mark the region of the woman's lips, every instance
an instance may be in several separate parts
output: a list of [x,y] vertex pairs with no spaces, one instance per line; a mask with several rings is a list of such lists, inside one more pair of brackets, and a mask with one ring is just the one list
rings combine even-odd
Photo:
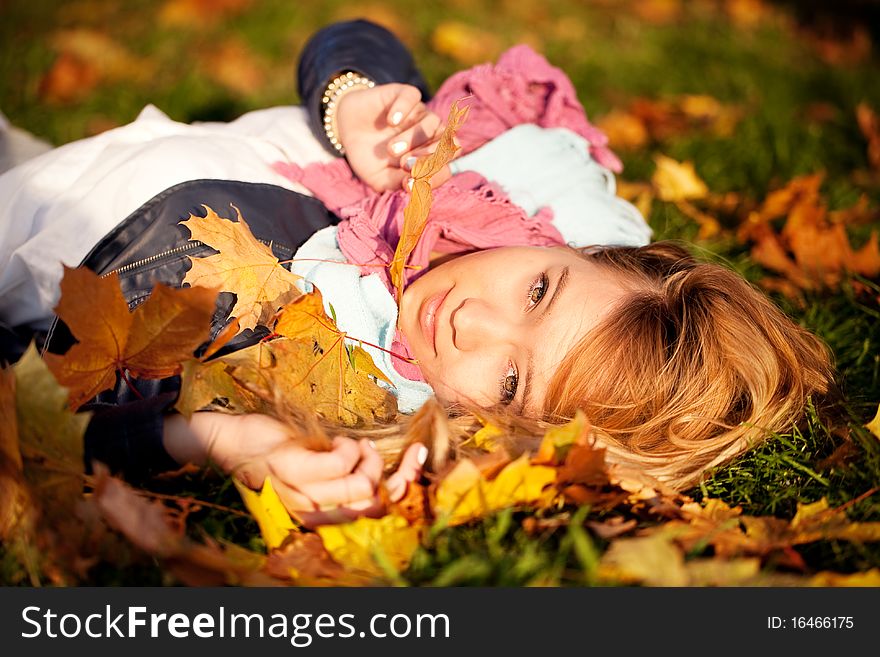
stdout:
[[419,317],[419,321],[422,332],[427,344],[433,348],[435,356],[437,355],[436,340],[436,328],[439,311],[450,290],[447,290],[428,297],[423,303],[420,309]]

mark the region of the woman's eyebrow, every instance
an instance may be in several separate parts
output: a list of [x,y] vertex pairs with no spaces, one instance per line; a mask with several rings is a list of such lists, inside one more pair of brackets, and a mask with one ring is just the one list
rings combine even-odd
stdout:
[[[531,392],[532,374],[534,367],[534,354],[533,349],[528,348],[527,365],[524,380],[522,403],[520,407],[520,413],[530,405],[531,397]],[[559,279],[551,297],[541,313],[538,321],[542,323],[549,313],[555,301],[559,298],[560,294],[565,287],[569,279],[570,267],[566,265],[562,270]]]

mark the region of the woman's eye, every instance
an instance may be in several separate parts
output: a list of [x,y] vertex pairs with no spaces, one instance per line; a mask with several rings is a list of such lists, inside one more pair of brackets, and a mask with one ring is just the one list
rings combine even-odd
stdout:
[[504,404],[510,404],[515,397],[518,385],[518,374],[514,365],[511,363],[508,367],[507,371],[501,381],[501,402]]
[[546,292],[548,284],[548,280],[546,274],[540,274],[542,275],[531,284],[527,297],[529,307],[532,307],[538,304],[544,296]]

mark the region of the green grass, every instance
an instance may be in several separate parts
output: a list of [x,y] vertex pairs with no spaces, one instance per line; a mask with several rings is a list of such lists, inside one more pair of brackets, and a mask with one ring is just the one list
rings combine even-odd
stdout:
[[[733,27],[726,18],[690,3],[681,22],[656,26],[607,5],[550,0],[544,3],[488,2],[413,3],[391,0],[366,5],[403,29],[427,80],[435,87],[462,65],[432,50],[430,35],[441,20],[461,20],[483,30],[505,48],[527,37],[570,75],[590,116],[596,118],[638,96],[661,98],[684,94],[707,94],[745,109],[745,117],[729,139],[694,132],[638,152],[623,152],[626,180],[648,180],[653,170],[652,154],[661,151],[679,160],[691,160],[713,192],[733,191],[755,202],[796,175],[825,171],[823,191],[832,208],[847,207],[865,192],[875,208],[880,200],[879,186],[855,182],[852,171],[868,169],[865,142],[854,121],[854,107],[863,100],[880,109],[877,58],[844,67],[827,64],[789,26],[774,21],[751,29]],[[255,3],[243,14],[193,29],[163,27],[156,19],[162,2],[83,0],[49,3],[7,0],[0,27],[0,108],[13,122],[56,144],[87,136],[98,125],[129,123],[146,103],[153,103],[177,120],[230,119],[249,109],[296,102],[294,75],[297,51],[316,28],[355,10],[341,2],[297,3],[283,1]],[[811,412],[804,429],[780,434],[710,476],[690,493],[696,498],[715,497],[743,507],[745,513],[792,517],[797,504],[826,497],[831,505],[843,504],[880,483],[880,442],[863,428],[880,403],[880,287],[862,280],[875,293],[858,295],[850,284],[834,292],[809,295],[802,306],[776,299],[799,323],[820,335],[833,349],[845,398],[845,424],[833,431]],[[460,585],[589,584],[594,580],[595,558],[606,546],[575,523],[531,535],[523,528],[523,513],[505,511],[471,527],[436,530],[404,575],[414,585]],[[39,81],[54,61],[49,39],[57,30],[83,26],[107,32],[134,55],[152,61],[155,75],[135,85],[122,80],[102,85],[80,101],[52,106],[40,100]],[[244,42],[262,62],[265,83],[251,94],[234,93],[208,78],[201,62],[218,42],[232,36]],[[850,572],[880,567],[880,546],[823,541],[798,550],[811,569]],[[190,530],[262,548],[254,521],[221,511],[205,509],[190,515]],[[695,239],[696,227],[672,207],[657,203],[650,219],[657,238]],[[729,240],[697,245],[710,256],[726,261],[752,281],[763,274],[742,246]],[[156,565],[142,564],[125,569],[92,571],[93,583],[165,583],[167,579]],[[206,501],[241,509],[237,494],[226,484],[190,480],[181,487]],[[880,494],[851,506],[852,519],[880,521]],[[805,119],[809,106],[826,103],[836,110],[825,123]],[[825,461],[846,438],[854,448],[848,460],[830,464]],[[872,225],[855,229],[854,241],[865,239]],[[4,581],[14,581],[5,558],[1,563]],[[556,512],[577,514],[580,520],[588,510]]]

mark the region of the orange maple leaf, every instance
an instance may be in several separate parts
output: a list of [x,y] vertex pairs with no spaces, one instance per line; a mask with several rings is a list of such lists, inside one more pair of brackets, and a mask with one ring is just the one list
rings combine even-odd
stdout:
[[56,380],[70,390],[70,405],[74,410],[98,393],[113,387],[117,373],[127,370],[136,376],[147,378],[161,378],[177,374],[181,368],[181,363],[192,356],[195,349],[208,339],[218,290],[205,288],[173,289],[158,283],[148,300],[130,313],[116,275],[101,277],[86,268],[65,268],[61,289],[61,298],[55,312],[65,322],[78,342],[63,356],[47,354],[45,359]]

